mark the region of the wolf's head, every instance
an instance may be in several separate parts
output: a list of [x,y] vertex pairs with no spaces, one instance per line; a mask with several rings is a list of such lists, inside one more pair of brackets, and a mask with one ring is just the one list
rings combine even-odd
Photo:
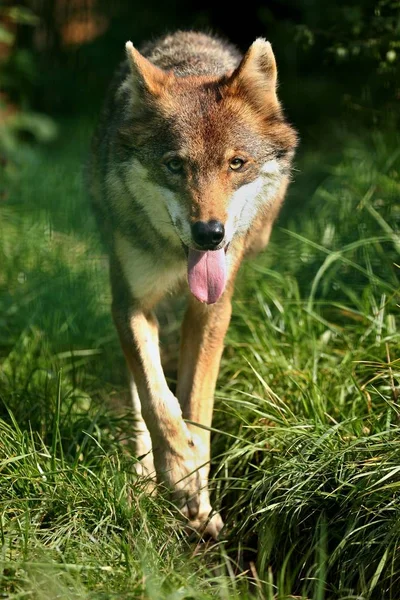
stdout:
[[159,68],[143,56],[128,42],[126,46],[130,72],[120,91],[125,99],[125,121],[119,132],[125,167],[130,170],[131,191],[149,203],[156,219],[157,211],[168,211],[169,222],[164,224],[182,243],[188,253],[189,283],[193,293],[201,300],[216,302],[225,285],[225,252],[232,239],[247,232],[256,216],[268,211],[283,181],[287,177],[296,144],[296,133],[284,120],[276,92],[277,70],[271,45],[263,39],[257,39],[251,46],[236,69],[221,76],[190,76],[180,77]]

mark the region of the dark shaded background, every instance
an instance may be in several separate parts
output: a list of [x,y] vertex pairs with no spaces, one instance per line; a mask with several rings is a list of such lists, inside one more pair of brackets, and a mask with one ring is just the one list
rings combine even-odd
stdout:
[[135,45],[177,28],[209,30],[229,39],[244,51],[257,36],[264,36],[272,42],[277,57],[280,74],[280,92],[289,116],[307,137],[307,127],[324,126],[331,117],[345,117],[374,123],[396,111],[399,94],[399,76],[400,3],[396,0],[325,1],[321,0],[250,0],[238,4],[206,0],[189,2],[182,0],[118,1],[92,0],[19,0],[3,5],[0,20],[2,29],[12,33],[13,38],[8,45],[4,43],[4,35],[0,36],[2,103],[6,101],[23,108],[31,108],[53,115],[67,115],[97,110],[113,70],[122,57],[125,40],[131,39]]

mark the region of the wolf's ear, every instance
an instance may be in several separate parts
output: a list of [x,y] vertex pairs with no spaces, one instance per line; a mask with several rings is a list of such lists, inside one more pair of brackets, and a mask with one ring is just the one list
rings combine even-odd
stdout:
[[128,41],[125,46],[130,69],[130,81],[133,92],[140,93],[147,92],[154,96],[158,96],[170,78],[170,74],[157,67],[141,54],[133,45],[131,41]]
[[239,65],[232,74],[227,83],[231,92],[238,94],[242,94],[254,100],[260,107],[272,101],[279,106],[276,94],[277,80],[277,68],[274,54],[272,50],[271,44],[262,38],[258,38],[250,47],[244,56]]

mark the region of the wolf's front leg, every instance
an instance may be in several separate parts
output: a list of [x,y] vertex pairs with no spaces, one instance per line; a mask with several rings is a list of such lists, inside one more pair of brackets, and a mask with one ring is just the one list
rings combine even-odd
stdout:
[[137,387],[141,402],[141,412],[151,437],[155,467],[158,481],[162,482],[171,490],[174,501],[189,520],[195,522],[199,514],[200,500],[200,474],[197,468],[197,447],[188,428],[183,420],[181,409],[178,401],[169,389],[162,368],[159,351],[158,326],[156,319],[150,311],[146,311],[135,305],[131,306],[114,300],[113,307],[113,315],[123,350]]
[[[208,306],[200,303],[191,296],[182,328],[182,336],[178,378],[177,395],[181,405],[184,418],[207,428],[211,427],[215,388],[219,370],[224,338],[229,325],[231,314],[231,285],[216,304]],[[201,482],[200,507],[197,519],[196,528],[206,527],[206,531],[216,538],[223,525],[222,520],[218,513],[212,514],[209,498],[208,485],[208,477],[210,465],[210,431],[190,423],[189,428],[199,449],[197,459],[199,467]]]

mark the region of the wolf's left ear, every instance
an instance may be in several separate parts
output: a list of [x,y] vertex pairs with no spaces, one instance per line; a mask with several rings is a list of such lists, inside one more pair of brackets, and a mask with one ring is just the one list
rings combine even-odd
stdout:
[[237,67],[228,80],[228,86],[232,92],[237,93],[244,94],[252,98],[257,104],[262,106],[271,101],[275,103],[279,106],[276,94],[277,80],[277,68],[274,54],[270,43],[262,38],[258,38],[250,47]]
[[164,71],[152,63],[139,52],[133,45],[131,41],[128,41],[125,46],[130,70],[130,80],[133,91],[142,95],[145,91],[153,96],[158,96],[170,78],[170,74]]

